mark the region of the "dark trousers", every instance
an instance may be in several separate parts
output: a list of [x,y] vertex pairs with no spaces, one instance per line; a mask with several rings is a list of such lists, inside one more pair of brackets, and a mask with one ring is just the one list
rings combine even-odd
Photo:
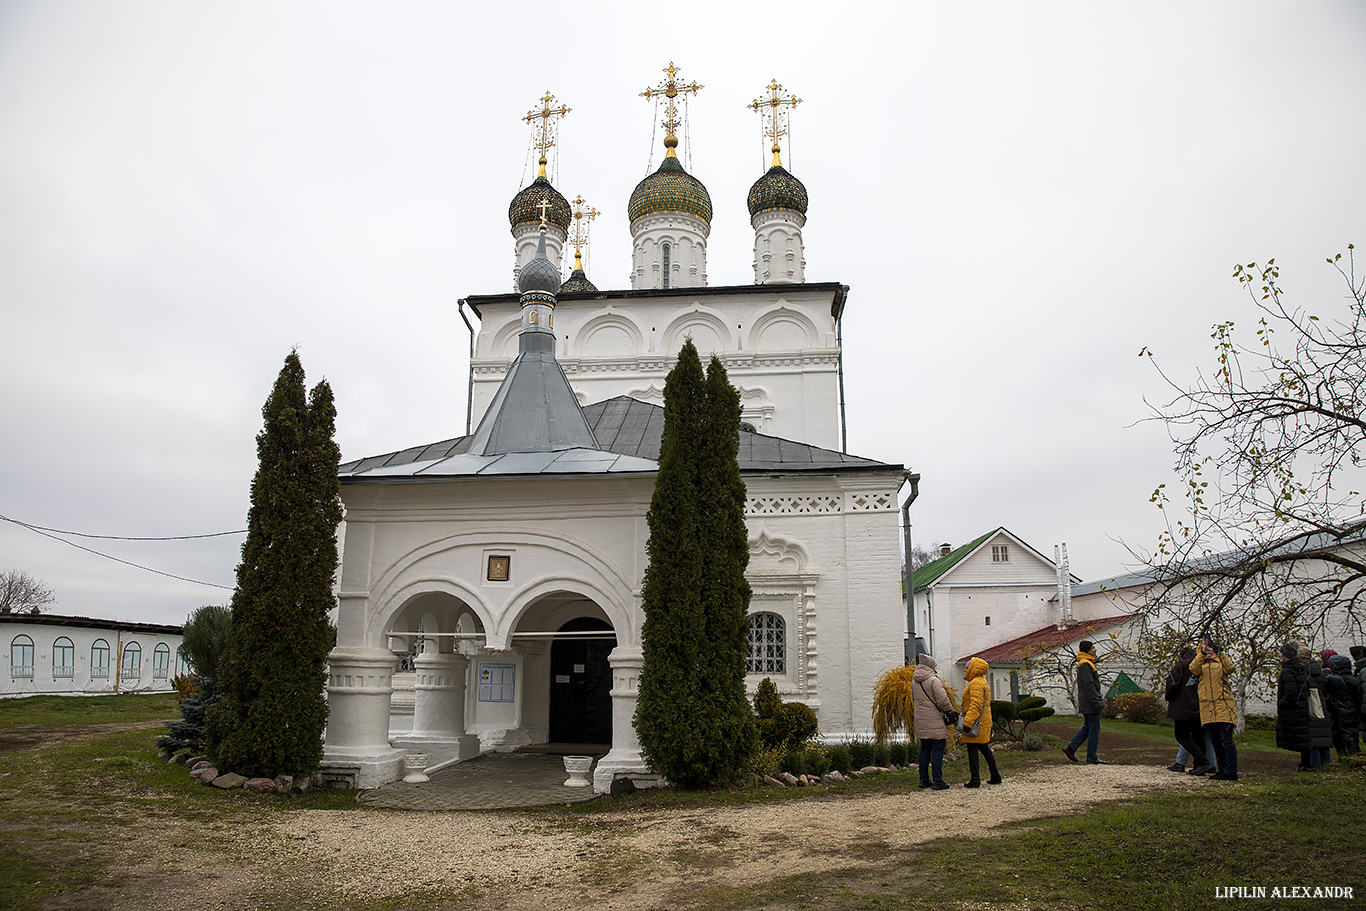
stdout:
[[1198,720],[1174,720],[1174,734],[1179,745],[1189,752],[1196,768],[1209,764],[1209,758],[1206,754],[1205,745],[1205,735],[1202,726]]
[[971,781],[979,781],[979,754],[985,758],[992,778],[1000,778],[993,753],[986,744],[966,743]]
[[1087,744],[1087,762],[1098,762],[1098,745],[1100,730],[1100,712],[1082,714],[1083,726],[1076,732],[1067,747],[1074,752],[1084,740]]
[[[922,738],[919,743],[919,778],[921,783],[931,782],[938,783],[943,782],[942,773],[942,764],[946,741],[942,739],[926,739]],[[929,775],[931,767],[933,774],[933,780]]]
[[1220,723],[1216,722],[1205,726],[1211,729],[1217,769],[1218,773],[1237,775],[1237,752],[1233,737],[1235,725],[1231,723]]

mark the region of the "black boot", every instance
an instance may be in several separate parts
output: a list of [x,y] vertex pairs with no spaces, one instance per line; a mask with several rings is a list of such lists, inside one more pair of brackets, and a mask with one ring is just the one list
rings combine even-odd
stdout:
[[963,785],[966,788],[980,788],[981,783],[979,778],[973,778]]

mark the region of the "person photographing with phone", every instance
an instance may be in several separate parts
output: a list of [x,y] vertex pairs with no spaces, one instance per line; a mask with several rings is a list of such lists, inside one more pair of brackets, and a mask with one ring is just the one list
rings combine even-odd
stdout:
[[1235,697],[1228,680],[1236,667],[1217,641],[1204,637],[1200,641],[1197,653],[1189,665],[1191,675],[1198,678],[1197,689],[1201,722],[1205,729],[1210,732],[1216,760],[1216,773],[1209,779],[1238,781],[1237,752],[1233,737],[1237,717]]

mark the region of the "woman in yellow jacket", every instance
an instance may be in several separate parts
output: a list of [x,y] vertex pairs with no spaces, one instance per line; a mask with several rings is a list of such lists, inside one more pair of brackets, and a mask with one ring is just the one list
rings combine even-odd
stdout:
[[[979,776],[979,756],[985,757],[990,773],[987,784],[998,784],[1002,782],[993,754],[989,746],[992,732],[992,720],[989,689],[985,674],[989,668],[988,661],[974,656],[968,663],[965,675],[966,683],[962,698],[962,714],[959,721],[963,741],[966,745],[970,771],[970,780],[965,784],[965,788],[979,788],[981,783]],[[971,733],[975,727],[977,733]]]
[[1235,669],[1234,664],[1223,651],[1218,642],[1206,638],[1201,640],[1197,653],[1190,663],[1190,674],[1198,679],[1196,688],[1200,707],[1201,722],[1214,748],[1217,770],[1210,780],[1238,780],[1237,752],[1233,737],[1236,721],[1236,702],[1229,680]]

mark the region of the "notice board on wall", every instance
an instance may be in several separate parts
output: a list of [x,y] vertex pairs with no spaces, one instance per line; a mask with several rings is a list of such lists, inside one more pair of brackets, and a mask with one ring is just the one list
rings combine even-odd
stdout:
[[477,700],[481,702],[498,703],[510,703],[514,701],[515,693],[515,676],[516,666],[512,664],[502,664],[480,663],[479,668],[479,679]]

